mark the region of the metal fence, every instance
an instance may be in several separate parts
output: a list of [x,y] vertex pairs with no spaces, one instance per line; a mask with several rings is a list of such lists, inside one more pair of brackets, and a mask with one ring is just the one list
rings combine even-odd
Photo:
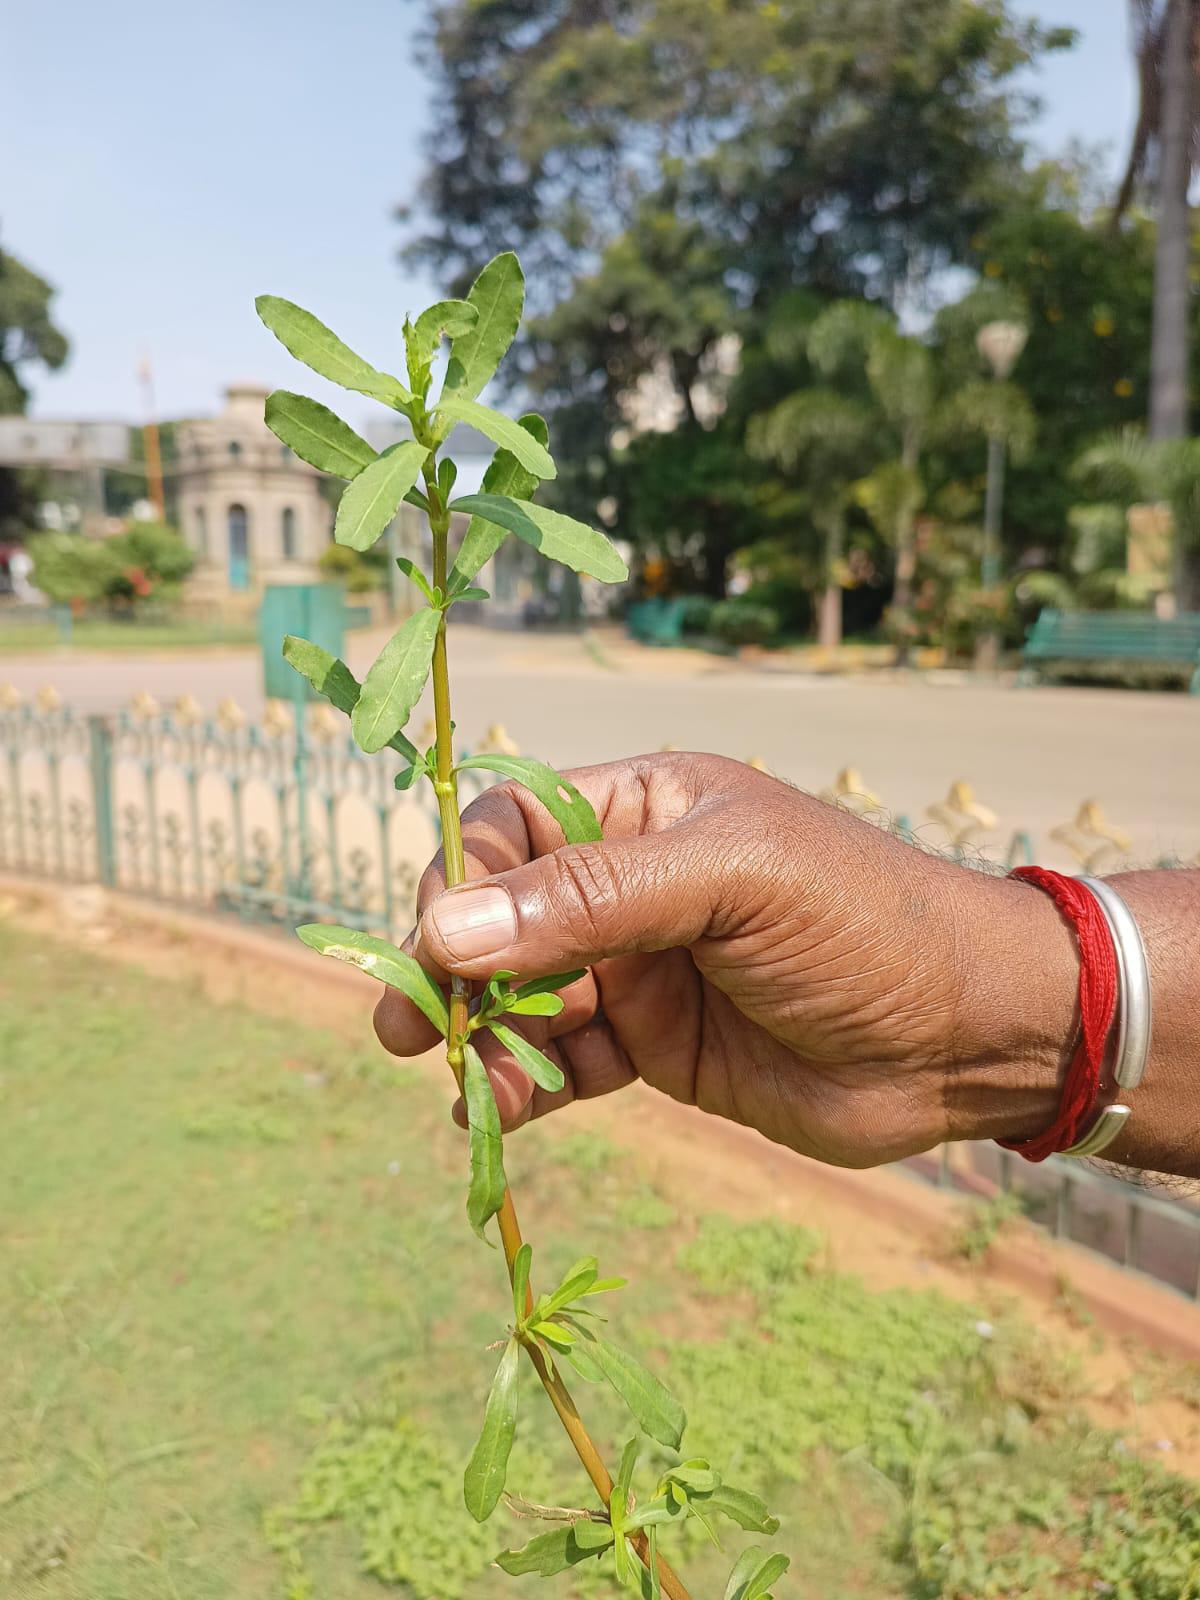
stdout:
[[[237,705],[226,701],[211,718],[187,700],[165,713],[146,695],[116,716],[80,715],[45,691],[33,705],[0,705],[0,866],[29,875],[110,886],[187,906],[233,911],[249,919],[285,923],[322,916],[396,936],[412,924],[419,871],[438,844],[437,807],[424,785],[399,795],[392,784],[396,761],[365,756],[349,738],[345,720],[318,707],[296,725],[289,707],[271,704],[261,725],[251,724]],[[463,773],[468,799],[489,780]]]
[[1015,1198],[1014,1211],[1059,1239],[1084,1248],[1132,1272],[1143,1274],[1200,1303],[1200,1211],[1184,1197],[1174,1198],[1120,1177],[1113,1171],[1065,1157],[1052,1157],[1036,1166],[1025,1162],[1016,1154],[991,1143],[963,1143],[901,1162],[903,1171],[975,1202],[986,1202],[1002,1195]]

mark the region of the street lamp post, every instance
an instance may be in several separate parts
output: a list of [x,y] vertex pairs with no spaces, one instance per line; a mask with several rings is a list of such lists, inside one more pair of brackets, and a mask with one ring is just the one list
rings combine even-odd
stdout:
[[[1004,440],[998,428],[993,426],[988,435],[987,473],[983,540],[981,552],[981,585],[984,591],[994,591],[999,585],[1001,574],[1001,542],[1005,463]],[[976,341],[978,351],[990,368],[994,379],[998,384],[1008,378],[1027,341],[1028,329],[1017,322],[995,321],[980,327]],[[999,656],[999,639],[993,631],[981,636],[978,657],[980,665],[995,666]]]

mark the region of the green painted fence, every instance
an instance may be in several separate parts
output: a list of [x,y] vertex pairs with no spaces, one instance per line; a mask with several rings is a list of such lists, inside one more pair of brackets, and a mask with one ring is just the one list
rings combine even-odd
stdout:
[[[323,916],[398,937],[412,924],[419,871],[439,842],[436,805],[422,787],[401,795],[393,789],[394,759],[365,756],[350,740],[343,720],[315,710],[297,724],[290,709],[273,704],[259,727],[228,701],[212,718],[186,703],[166,714],[142,695],[131,709],[112,716],[84,715],[53,702],[0,708],[0,866],[14,872],[77,882],[94,882],[183,905],[233,912],[250,919],[284,924]],[[465,797],[470,798],[490,780],[463,773]]]

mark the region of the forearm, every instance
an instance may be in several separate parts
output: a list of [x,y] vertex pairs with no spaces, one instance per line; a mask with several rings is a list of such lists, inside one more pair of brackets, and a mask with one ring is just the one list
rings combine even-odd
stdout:
[[[963,966],[963,1019],[953,1060],[947,1067],[947,1117],[953,1138],[1029,1138],[1053,1122],[1078,1027],[1077,995],[1079,959],[1073,936],[1049,898],[1032,887],[1005,879],[975,890]],[[1142,932],[1151,971],[1154,1028],[1144,1082],[1126,1098],[1133,1112],[1119,1139],[1105,1153],[1104,1160],[1153,1171],[1200,1178],[1200,877],[1198,870],[1123,873],[1109,880],[1126,901]],[[1121,1098],[1107,1073],[1102,1085],[1101,1104]]]

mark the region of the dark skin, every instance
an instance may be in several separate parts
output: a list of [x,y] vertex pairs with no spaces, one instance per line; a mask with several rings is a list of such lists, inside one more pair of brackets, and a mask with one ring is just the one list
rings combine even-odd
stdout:
[[[1048,897],[1031,886],[974,872],[930,856],[740,763],[709,755],[661,754],[571,772],[604,826],[603,843],[565,847],[557,826],[527,790],[506,783],[486,792],[462,816],[469,884],[445,894],[439,858],[426,870],[419,892],[421,920],[408,946],[435,976],[484,980],[500,967],[527,977],[584,967],[557,1019],[524,1019],[524,1032],[562,1066],[567,1086],[554,1096],[536,1087],[488,1033],[481,1044],[506,1128],[641,1079],[672,1098],[756,1128],[769,1138],[832,1164],[867,1167],[930,1148],[948,1139],[1033,1136],[1053,1120],[1077,1028],[1078,959],[1072,935]],[[1141,925],[1150,956],[1156,1008],[1151,1064],[1112,1159],[1166,1172],[1200,1175],[1200,1074],[1190,1069],[1200,1046],[1200,872],[1129,873],[1113,880]],[[388,988],[375,1011],[378,1037],[395,1054],[416,1056],[439,1042],[430,1025],[401,994]]]

